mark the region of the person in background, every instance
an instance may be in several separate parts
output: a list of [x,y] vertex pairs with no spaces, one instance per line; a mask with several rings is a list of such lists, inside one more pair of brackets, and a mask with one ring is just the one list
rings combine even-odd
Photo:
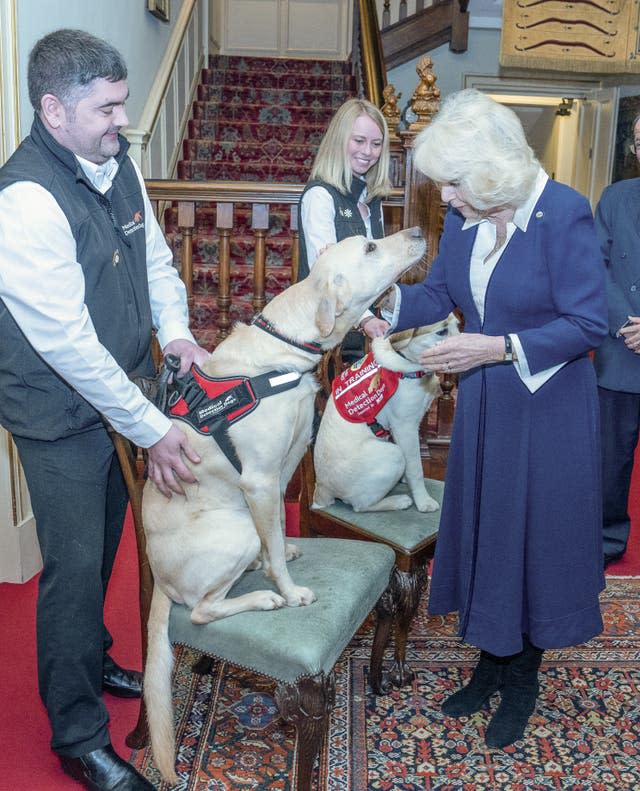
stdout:
[[[595,219],[606,267],[609,330],[602,345],[596,350],[594,361],[597,377],[601,419],[603,494],[603,554],[604,566],[622,557],[626,551],[630,528],[628,505],[635,451],[640,431],[640,238],[638,234],[638,216],[640,212],[640,177],[620,181],[605,188],[596,208]],[[640,115],[632,123],[634,153],[640,160]]]
[[605,585],[602,566],[599,414],[595,373],[588,352],[600,344],[607,330],[604,268],[588,200],[569,187],[550,180],[534,156],[515,113],[474,89],[452,93],[428,127],[415,139],[415,167],[440,185],[442,199],[448,206],[439,251],[423,283],[395,286],[385,305],[394,331],[439,321],[457,307],[464,315],[464,333],[441,341],[420,357],[425,369],[458,374],[458,392],[428,609],[436,614],[458,611],[460,638],[481,650],[469,683],[443,700],[442,711],[452,717],[468,716],[484,707],[496,691],[501,699],[485,731],[486,746],[499,749],[522,738],[539,693],[538,673],[544,649],[579,644],[602,632],[599,593]]
[[[329,245],[352,236],[361,235],[373,240],[384,237],[383,216],[381,199],[391,191],[389,176],[389,134],[385,118],[377,107],[364,99],[353,98],[346,101],[336,112],[320,144],[309,179],[299,203],[299,236],[300,250],[298,280],[306,277],[319,254]],[[361,318],[358,328],[370,338],[383,335],[388,328],[388,323],[369,310]],[[357,358],[364,353],[363,337],[350,332],[343,343],[343,358]]]
[[149,452],[149,476],[166,496],[182,494],[181,480],[195,481],[183,460],[200,461],[183,433],[146,399],[129,377],[154,375],[151,341],[154,328],[162,350],[181,357],[181,371],[209,357],[189,332],[185,289],[172,264],[172,255],[155,220],[140,171],[127,153],[128,143],[118,132],[126,125],[127,69],[122,57],[110,44],[80,30],[57,30],[40,39],[29,53],[28,87],[35,114],[31,132],[0,171],[0,421],[13,436],[28,483],[43,561],[37,604],[37,650],[39,690],[52,727],[52,745],[65,772],[93,791],[153,789],[152,785],[114,751],[109,741],[108,712],[101,693],[137,698],[141,691],[141,673],[119,667],[109,653],[113,641],[103,621],[103,606],[125,516],[128,494],[105,422]]

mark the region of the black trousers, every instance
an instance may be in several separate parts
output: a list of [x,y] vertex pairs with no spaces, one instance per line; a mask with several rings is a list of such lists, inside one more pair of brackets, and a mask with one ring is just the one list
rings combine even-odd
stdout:
[[121,535],[128,500],[126,488],[111,439],[102,425],[81,434],[53,441],[43,441],[14,436],[28,484],[43,561],[37,604],[37,649],[39,690],[52,726],[52,749],[62,754],[75,757],[109,744],[108,713],[102,699],[103,654],[111,647],[112,639],[104,623],[103,614],[106,591]]
[[598,387],[601,419],[602,449],[603,509],[603,552],[607,555],[623,554],[626,549],[630,528],[630,519],[628,511],[628,503],[635,451],[640,431],[640,394],[614,391]]

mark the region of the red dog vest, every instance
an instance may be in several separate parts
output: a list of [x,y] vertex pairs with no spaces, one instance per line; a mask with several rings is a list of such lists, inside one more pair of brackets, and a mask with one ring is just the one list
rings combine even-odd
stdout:
[[374,422],[379,411],[395,392],[403,374],[378,366],[371,352],[362,359],[356,362],[334,379],[332,386],[333,400],[340,415],[349,422],[361,422],[370,423]]

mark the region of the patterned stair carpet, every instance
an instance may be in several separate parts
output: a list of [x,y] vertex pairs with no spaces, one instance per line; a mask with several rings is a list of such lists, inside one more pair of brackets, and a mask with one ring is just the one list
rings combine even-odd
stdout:
[[[218,55],[210,57],[209,68],[203,69],[182,158],[177,165],[178,179],[266,182],[303,184],[307,181],[318,146],[336,108],[356,92],[349,62],[235,57]],[[197,340],[209,349],[214,346],[216,334],[219,236],[215,226],[215,210],[198,205],[193,240],[193,260],[194,270],[192,324]],[[254,236],[251,229],[250,206],[236,206],[231,248],[231,321],[249,322],[252,316]],[[291,284],[290,206],[271,205],[266,244],[266,296],[267,300]],[[182,239],[178,231],[175,210],[167,210],[164,231],[178,261]]]
[[[376,698],[367,687],[368,660],[372,636],[372,621],[365,623],[336,664],[336,704],[331,717],[329,738],[316,771],[313,791],[423,791],[434,788],[443,791],[550,791],[636,791],[640,786],[640,579],[610,579],[601,599],[606,633],[582,646],[545,652],[541,675],[541,697],[524,739],[504,750],[487,750],[482,739],[490,717],[489,709],[460,721],[439,712],[443,699],[467,680],[477,652],[455,638],[455,618],[426,617],[424,605],[415,621],[407,651],[417,677],[411,687]],[[189,649],[178,648],[174,685],[179,746],[177,764],[180,780],[175,789],[229,791],[244,789],[289,791],[294,785],[295,730],[278,719],[272,683],[224,663],[217,663],[209,676],[195,676],[189,671],[197,655]],[[133,754],[131,759],[158,788],[164,789],[147,749]]]

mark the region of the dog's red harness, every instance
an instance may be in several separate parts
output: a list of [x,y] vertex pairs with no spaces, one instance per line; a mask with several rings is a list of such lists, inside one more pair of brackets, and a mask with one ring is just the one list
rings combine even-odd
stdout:
[[302,375],[298,372],[288,372],[274,371],[251,378],[242,376],[213,378],[206,375],[195,363],[188,373],[178,378],[174,376],[173,386],[174,392],[169,402],[169,415],[188,423],[201,434],[213,436],[237,470],[241,473],[241,465],[227,431],[229,426],[247,415],[257,407],[261,399],[295,387],[299,384]]
[[397,390],[401,378],[419,378],[425,375],[425,371],[420,370],[409,373],[393,371],[380,366],[375,360],[373,353],[369,352],[366,356],[346,369],[332,381],[332,394],[335,406],[341,416],[349,422],[367,424],[376,436],[383,438],[389,436],[389,432],[378,423],[376,418],[379,412]]

